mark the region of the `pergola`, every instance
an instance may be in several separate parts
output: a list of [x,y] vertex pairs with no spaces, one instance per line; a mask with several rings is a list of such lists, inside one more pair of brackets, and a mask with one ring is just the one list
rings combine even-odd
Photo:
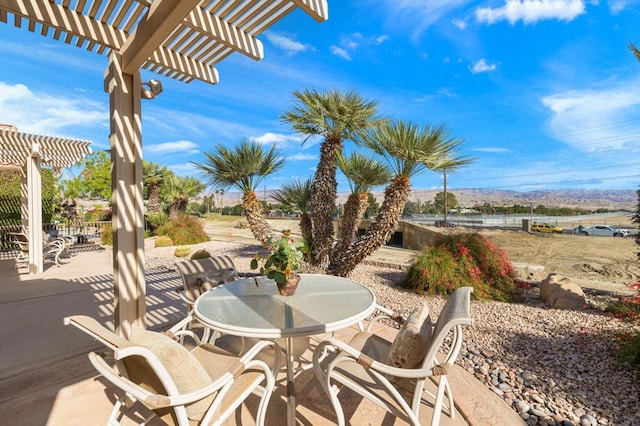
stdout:
[[21,167],[21,207],[22,227],[27,233],[29,244],[28,268],[30,273],[43,272],[42,217],[41,165],[50,166],[57,170],[74,165],[91,152],[89,141],[25,133],[21,133],[13,126],[0,126],[0,164],[13,164]]
[[104,87],[110,96],[110,138],[112,169],[112,203],[114,238],[114,286],[115,322],[118,333],[128,336],[133,323],[144,325],[145,307],[142,175],[141,94],[145,90],[140,79],[140,68],[189,83],[195,79],[214,84],[218,82],[218,74],[214,66],[236,51],[256,60],[263,58],[263,47],[257,36],[296,8],[300,8],[320,23],[328,18],[327,0],[65,0],[0,0],[0,21],[13,24],[69,44],[108,56],[108,64],[104,77]]

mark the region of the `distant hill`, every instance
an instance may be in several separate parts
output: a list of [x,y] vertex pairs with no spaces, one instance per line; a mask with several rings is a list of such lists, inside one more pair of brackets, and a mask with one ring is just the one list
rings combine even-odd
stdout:
[[[461,207],[470,207],[487,203],[499,206],[508,206],[516,204],[523,205],[533,204],[535,206],[542,204],[548,207],[571,207],[588,209],[592,210],[602,208],[615,210],[617,209],[635,211],[638,200],[636,190],[597,190],[583,189],[561,190],[543,190],[523,192],[508,190],[482,189],[452,189],[448,191],[454,193]],[[423,202],[428,201],[433,201],[435,195],[443,189],[428,190],[424,189],[415,189],[411,191],[410,200]],[[236,192],[226,192],[224,196],[223,205],[232,205],[241,203],[241,196]],[[349,194],[345,192],[338,195],[338,203],[345,203]],[[382,201],[384,195],[383,191],[373,191],[374,195],[378,201]],[[264,191],[259,191],[258,195],[259,199],[264,199]],[[267,194],[272,190],[266,190]],[[269,202],[275,201],[269,198]]]
[[[480,189],[452,189],[448,191],[455,195],[460,205],[464,207],[488,203],[500,206],[508,206],[516,204],[523,205],[533,204],[534,206],[542,204],[548,207],[569,207],[589,209],[596,209],[600,208],[630,210],[635,211],[637,203],[637,195],[635,190],[591,190],[587,189],[559,190],[542,190],[523,192],[508,190]],[[435,194],[443,190],[426,190],[418,189],[412,191],[411,199],[414,201],[418,200],[423,201],[434,200]],[[380,192],[376,197],[381,199],[384,193]]]

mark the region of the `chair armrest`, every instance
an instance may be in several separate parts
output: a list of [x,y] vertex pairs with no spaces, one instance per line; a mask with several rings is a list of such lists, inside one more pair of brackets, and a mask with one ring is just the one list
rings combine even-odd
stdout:
[[184,287],[177,287],[175,290],[178,295],[181,299],[183,301],[189,306],[192,306],[195,302],[195,301],[188,297],[186,294]]
[[404,318],[392,310],[377,304],[375,309],[383,313],[376,316],[371,319],[368,323],[366,330],[362,331],[371,331],[371,327],[382,320],[388,320],[393,321],[401,325],[404,324],[405,320]]
[[366,369],[376,372],[378,376],[382,375],[391,376],[402,378],[423,378],[429,376],[433,376],[446,374],[445,367],[439,365],[431,368],[417,368],[411,369],[394,367],[384,363],[377,361],[347,344],[334,338],[330,338],[319,343],[314,351],[313,358],[313,362],[317,372],[322,374],[321,358],[325,346],[330,346],[338,350],[335,358],[330,362],[327,368],[328,373],[335,369],[341,362],[355,362],[361,365]]

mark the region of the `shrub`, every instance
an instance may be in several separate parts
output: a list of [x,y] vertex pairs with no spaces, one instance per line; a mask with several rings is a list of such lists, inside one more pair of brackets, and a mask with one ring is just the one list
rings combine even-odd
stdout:
[[418,256],[417,262],[411,266],[401,286],[412,289],[420,293],[448,295],[458,287],[470,286],[475,289],[474,296],[480,299],[488,299],[504,301],[513,301],[519,299],[520,291],[515,281],[515,272],[504,251],[496,248],[489,240],[477,233],[443,235],[435,241],[434,245],[423,250]]
[[167,215],[163,213],[149,213],[145,215],[146,224],[148,229],[152,235],[155,235],[157,229],[163,225],[167,222]]
[[159,236],[155,241],[155,247],[169,247],[174,245],[173,241],[170,237],[166,236]]
[[191,248],[187,246],[178,246],[174,251],[174,256],[182,258],[188,256],[191,251]]
[[[616,318],[622,319],[636,324],[640,324],[640,281],[630,285],[630,287],[636,290],[635,295],[624,297],[610,305],[607,310],[611,312]],[[632,364],[640,365],[640,333],[636,327],[634,331],[620,334],[616,336],[619,344],[619,358],[624,362],[628,362]]]
[[190,258],[192,260],[207,258],[211,257],[211,255],[208,251],[204,249],[200,249],[193,253]]
[[102,231],[100,235],[101,243],[103,245],[112,246],[113,244],[113,239],[112,224],[110,223],[106,224]]
[[158,228],[157,231],[158,235],[162,235],[170,237],[176,245],[189,245],[198,243],[208,241],[209,239],[204,230],[202,223],[197,218],[186,215],[181,215],[168,222]]

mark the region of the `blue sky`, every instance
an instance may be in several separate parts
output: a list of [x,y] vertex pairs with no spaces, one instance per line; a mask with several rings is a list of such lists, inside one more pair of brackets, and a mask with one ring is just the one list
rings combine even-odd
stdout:
[[[197,81],[187,84],[143,71],[143,80],[161,79],[165,91],[155,100],[142,100],[144,159],[166,165],[179,175],[195,175],[189,161],[198,161],[218,143],[234,145],[245,139],[278,146],[286,158],[286,167],[267,180],[266,186],[273,189],[292,179],[312,177],[319,153],[318,140],[302,145],[302,137],[280,122],[279,116],[293,105],[293,90],[356,90],[365,98],[378,101],[381,114],[418,123],[447,124],[451,136],[465,139],[459,153],[478,159],[474,163],[447,177],[448,188],[488,188],[524,191],[543,189],[638,189],[640,181],[640,65],[627,48],[628,41],[640,46],[640,0],[583,1],[577,0],[503,0],[478,2],[461,0],[329,0],[329,21],[319,24],[298,10],[258,37],[264,44],[265,58],[257,62],[235,53],[218,66],[220,81],[216,86]],[[103,75],[108,58],[0,22],[0,123],[15,124],[21,131],[93,140],[93,150],[108,149],[108,96],[103,90]],[[442,174],[427,172],[412,179],[413,188],[432,189],[442,187]],[[345,178],[339,177],[339,190],[348,191]]]

